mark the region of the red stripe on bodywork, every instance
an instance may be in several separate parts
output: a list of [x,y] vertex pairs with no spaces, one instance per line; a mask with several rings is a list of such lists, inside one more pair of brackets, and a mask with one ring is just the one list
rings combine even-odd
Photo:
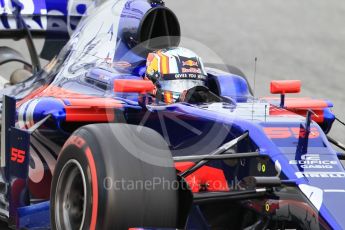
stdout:
[[46,87],[48,86],[43,86],[38,89],[34,91],[28,96],[19,103],[23,103],[28,100],[31,99],[39,97],[51,97],[69,101],[74,102],[79,105],[80,103],[84,103],[84,105],[109,105],[118,104],[122,102],[115,99],[103,97],[99,97],[92,95],[83,94],[69,90],[64,89],[60,87],[54,86],[50,85],[52,86]]
[[63,102],[68,101],[68,104],[65,103],[66,119],[67,122],[111,122],[115,120],[115,114],[114,109],[123,108],[123,103],[115,99],[98,97],[90,95],[86,95],[64,89],[60,87],[54,86],[46,86],[40,88],[33,92],[27,97],[21,101],[17,105],[19,106],[26,101],[32,99],[39,97],[52,97],[57,99],[61,99]]
[[298,115],[306,117],[308,109],[310,109],[316,114],[312,114],[312,120],[313,120],[318,123],[322,123],[324,120],[324,110],[325,108],[329,108],[328,104],[324,101],[320,100],[306,99],[306,101],[300,101],[296,99],[291,99],[293,100],[286,100],[284,109],[273,105],[270,107],[270,111],[269,115],[274,116]]
[[[328,101],[323,100],[308,98],[304,97],[306,98],[285,98],[284,108],[289,109],[321,109],[328,108],[329,106],[327,102]],[[265,97],[261,99],[263,99],[273,104],[279,104],[280,102],[280,98],[274,97]]]
[[115,100],[110,98],[98,98],[80,99],[76,99],[68,99],[69,105],[65,106],[66,116],[66,121],[71,122],[73,121],[78,122],[111,122],[115,120],[115,113],[114,109],[122,108],[123,106],[120,101]]
[[69,122],[113,122],[115,119],[115,113],[113,110],[100,108],[94,108],[96,107],[90,108],[71,107],[67,107],[65,108],[66,114],[66,121]]
[[296,99],[292,100],[287,99],[285,102],[285,107],[288,109],[322,109],[327,108],[329,107],[327,103],[323,100],[309,99],[304,99],[300,100]]

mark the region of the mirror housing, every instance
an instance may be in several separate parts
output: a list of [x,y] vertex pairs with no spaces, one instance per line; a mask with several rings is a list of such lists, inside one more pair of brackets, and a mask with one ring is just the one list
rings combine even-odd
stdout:
[[123,79],[116,79],[118,80],[114,80],[114,92],[117,93],[134,93],[145,94],[154,90],[155,87],[151,80],[143,80]]
[[299,80],[274,80],[276,81],[271,81],[270,86],[270,92],[273,94],[281,94],[281,98],[280,107],[283,108],[284,108],[285,100],[285,94],[290,93],[299,93],[301,90],[301,81]]
[[273,94],[280,94],[295,93],[299,93],[301,90],[301,81],[299,80],[274,80],[276,81],[271,81],[270,88],[270,92]]

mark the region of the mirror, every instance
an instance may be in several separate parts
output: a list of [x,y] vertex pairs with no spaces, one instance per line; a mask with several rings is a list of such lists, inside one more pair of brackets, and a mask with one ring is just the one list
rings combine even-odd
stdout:
[[301,81],[299,80],[277,80],[275,81],[271,81],[270,88],[270,92],[273,94],[280,94],[295,93],[299,93],[301,89]]
[[123,79],[118,79],[114,81],[114,92],[119,93],[134,93],[145,94],[154,90],[155,87],[153,83],[149,80],[141,80]]

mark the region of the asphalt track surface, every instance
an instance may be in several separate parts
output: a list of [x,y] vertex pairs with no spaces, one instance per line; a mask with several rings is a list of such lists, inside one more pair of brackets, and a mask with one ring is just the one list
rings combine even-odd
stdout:
[[[175,12],[181,23],[182,34],[187,42],[182,41],[182,45],[195,50],[206,62],[212,62],[216,56],[225,63],[239,67],[247,76],[250,82],[254,82],[254,58],[258,57],[256,79],[256,96],[261,97],[269,95],[269,84],[272,79],[302,79],[302,91],[301,96],[307,96],[324,99],[328,99],[334,103],[334,112],[341,119],[345,121],[345,1],[341,0],[326,1],[322,0],[264,0],[260,1],[248,0],[166,0],[166,5]],[[345,142],[345,128],[336,123],[330,135],[341,141]],[[13,65],[0,68],[0,75],[7,76],[14,67]],[[28,58],[25,43],[16,43],[15,48],[22,51]],[[0,40],[0,45],[15,45],[12,41]],[[193,42],[200,44],[194,48]]]
[[[254,77],[254,59],[258,57],[256,79],[256,96],[261,97],[269,95],[269,85],[271,80],[278,79],[302,79],[302,91],[300,95],[323,99],[328,99],[334,103],[334,112],[341,119],[345,121],[345,1],[339,0],[332,1],[316,0],[264,0],[260,1],[246,0],[217,0],[209,1],[191,0],[187,1],[173,0],[166,0],[167,4],[177,15],[180,21],[183,35],[203,43],[220,56],[224,63],[230,64],[239,67],[247,76],[253,87]],[[336,124],[330,134],[345,143],[345,127]],[[207,62],[207,57],[201,55]]]

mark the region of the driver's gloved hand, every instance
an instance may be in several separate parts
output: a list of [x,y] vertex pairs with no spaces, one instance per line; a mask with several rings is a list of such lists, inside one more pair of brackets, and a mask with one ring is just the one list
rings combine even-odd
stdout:
[[193,104],[201,103],[220,102],[222,101],[222,99],[210,91],[207,87],[203,86],[196,86],[182,93],[178,101],[181,102],[185,102]]

